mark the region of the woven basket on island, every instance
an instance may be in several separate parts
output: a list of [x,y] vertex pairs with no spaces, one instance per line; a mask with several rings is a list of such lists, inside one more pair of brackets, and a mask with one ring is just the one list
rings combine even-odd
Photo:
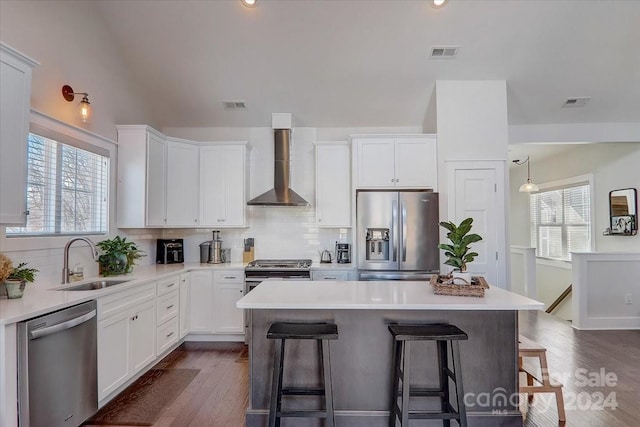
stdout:
[[449,275],[442,276],[440,275],[433,275],[431,278],[430,283],[433,288],[434,294],[439,295],[464,296],[479,297],[484,297],[485,289],[489,289],[489,286],[485,279],[481,276],[472,276],[472,284],[461,284],[453,283],[453,278]]

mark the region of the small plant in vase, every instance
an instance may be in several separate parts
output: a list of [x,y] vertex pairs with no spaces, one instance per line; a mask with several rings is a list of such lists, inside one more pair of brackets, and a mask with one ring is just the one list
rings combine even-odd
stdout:
[[481,236],[473,233],[469,234],[472,227],[473,218],[466,218],[458,225],[452,222],[440,222],[439,225],[448,230],[447,237],[451,242],[451,244],[440,243],[437,248],[444,250],[446,258],[445,264],[455,267],[451,274],[455,284],[457,279],[461,282],[471,283],[471,274],[467,272],[467,264],[473,261],[478,254],[477,252],[471,252],[471,244],[482,240]]
[[100,267],[100,274],[107,276],[129,273],[138,258],[146,256],[143,251],[139,250],[134,242],[127,242],[126,239],[119,236],[117,236],[112,239],[103,240],[95,245],[101,249],[102,253],[98,259]]
[[27,263],[20,263],[17,267],[13,267],[11,260],[3,254],[0,254],[0,284],[3,284],[4,288],[0,293],[4,295],[5,291],[7,296],[10,299],[22,298],[26,284],[27,283],[31,283],[35,281],[35,276],[38,271],[37,269],[27,267]]

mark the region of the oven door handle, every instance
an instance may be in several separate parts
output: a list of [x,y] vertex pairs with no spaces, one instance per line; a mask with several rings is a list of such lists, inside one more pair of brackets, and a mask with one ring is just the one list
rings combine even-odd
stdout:
[[88,321],[96,316],[96,309],[78,317],[72,319],[52,326],[39,329],[30,332],[29,335],[30,340],[33,340],[47,336],[64,330],[72,328]]

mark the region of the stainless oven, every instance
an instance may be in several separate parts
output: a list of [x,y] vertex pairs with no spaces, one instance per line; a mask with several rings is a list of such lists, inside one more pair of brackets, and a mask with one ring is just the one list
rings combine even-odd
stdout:
[[[311,275],[310,268],[313,260],[305,259],[298,260],[256,260],[249,263],[245,269],[245,278],[244,295],[246,295],[262,282],[268,280],[303,280],[307,281],[311,280]],[[251,320],[250,310],[244,310],[245,336],[245,344],[249,341],[250,324]]]

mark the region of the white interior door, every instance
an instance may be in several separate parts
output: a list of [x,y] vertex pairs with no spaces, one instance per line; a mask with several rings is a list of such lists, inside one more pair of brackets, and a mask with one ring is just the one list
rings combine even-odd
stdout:
[[472,249],[479,254],[472,263],[468,264],[468,271],[475,275],[483,275],[490,284],[505,287],[506,267],[505,239],[506,227],[504,207],[504,169],[501,162],[486,162],[494,164],[485,166],[469,164],[471,162],[453,162],[449,164],[448,177],[449,198],[448,215],[450,220],[459,223],[464,219],[469,217],[473,218],[472,233],[476,233],[482,236],[483,240],[472,245]]

